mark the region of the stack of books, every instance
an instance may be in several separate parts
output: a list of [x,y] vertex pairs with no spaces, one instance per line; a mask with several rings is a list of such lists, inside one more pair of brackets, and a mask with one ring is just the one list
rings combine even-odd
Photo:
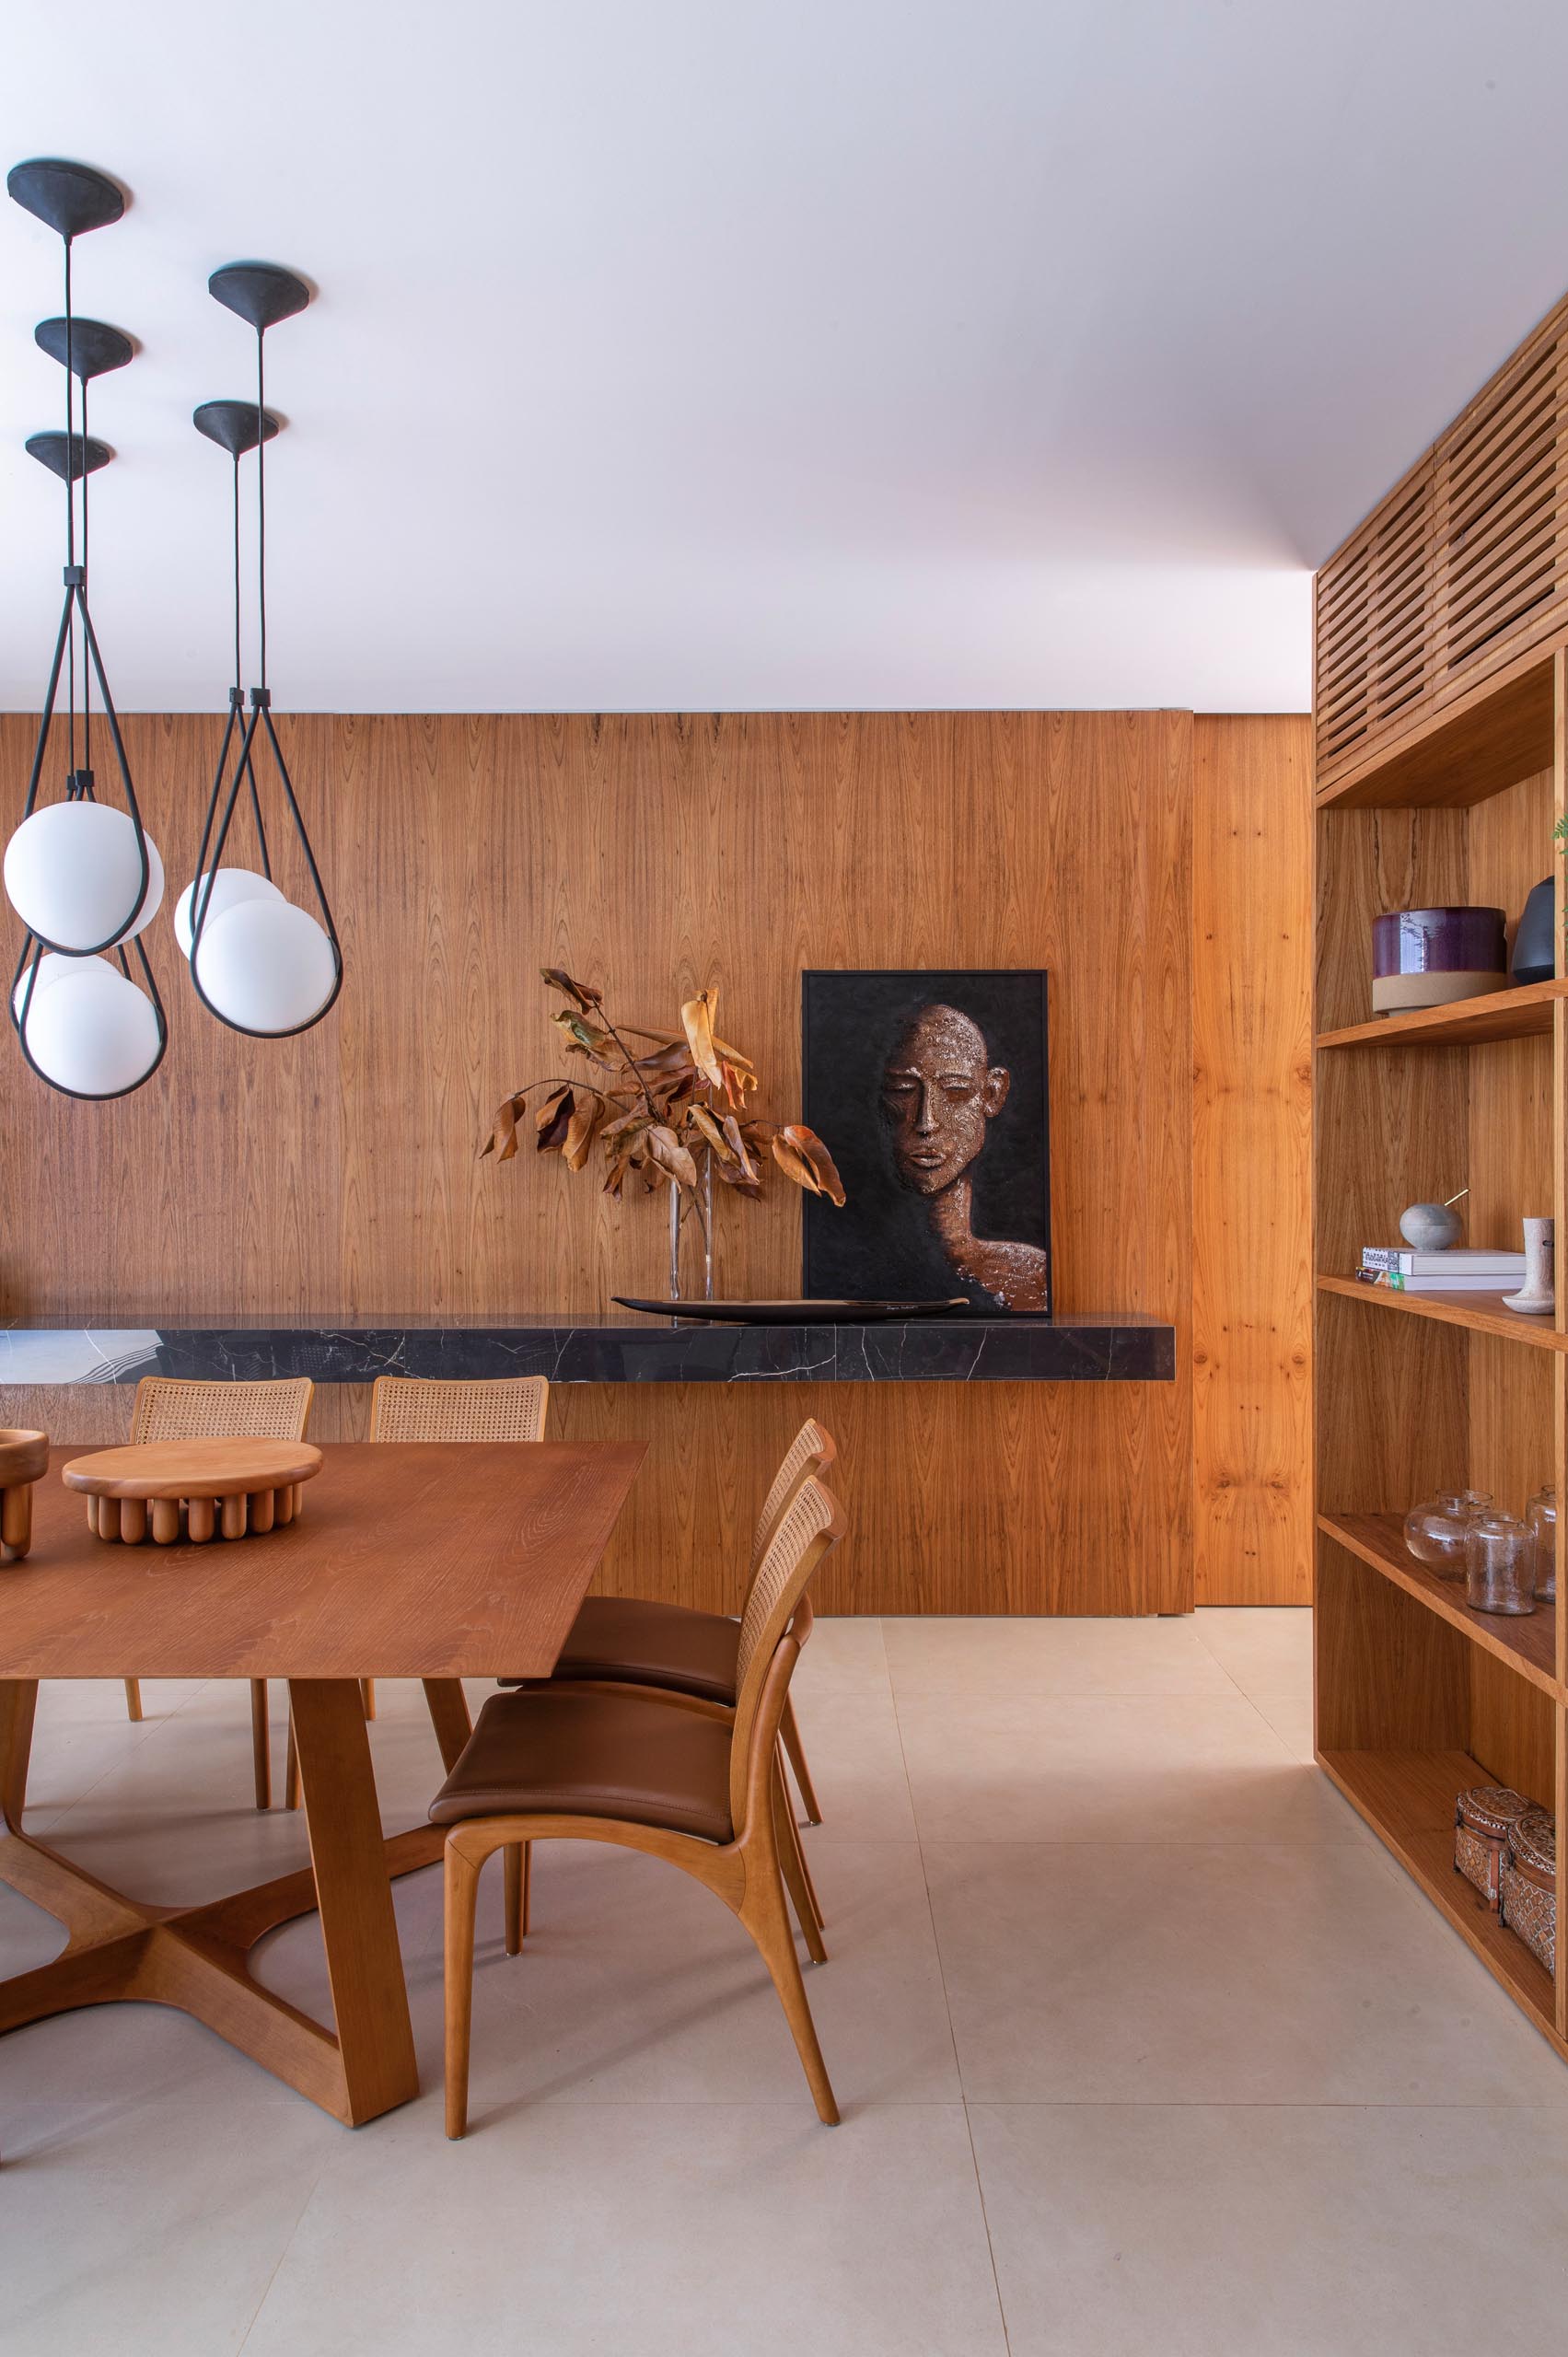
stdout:
[[1364,1247],[1359,1281],[1386,1289],[1410,1293],[1482,1292],[1516,1292],[1525,1285],[1525,1253],[1469,1248],[1423,1251],[1402,1247]]

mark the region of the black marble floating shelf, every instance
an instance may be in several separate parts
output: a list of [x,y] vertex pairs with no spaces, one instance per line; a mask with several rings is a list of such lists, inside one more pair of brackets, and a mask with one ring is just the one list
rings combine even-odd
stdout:
[[402,1321],[351,1328],[255,1324],[131,1329],[0,1329],[0,1383],[134,1382],[149,1372],[188,1378],[260,1378],[306,1375],[318,1382],[365,1383],[384,1373],[462,1379],[541,1374],[554,1383],[1010,1381],[1174,1381],[1175,1328],[1134,1316],[1083,1314],[1055,1318],[974,1317],[872,1324],[673,1325],[638,1317],[528,1320],[506,1327],[449,1327]]

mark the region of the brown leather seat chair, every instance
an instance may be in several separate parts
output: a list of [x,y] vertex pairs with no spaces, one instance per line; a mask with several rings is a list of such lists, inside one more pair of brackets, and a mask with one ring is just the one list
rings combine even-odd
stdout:
[[[809,2011],[784,1905],[784,1881],[791,1873],[785,1802],[775,1756],[791,1673],[812,1624],[807,1585],[843,1531],[842,1515],[830,1490],[808,1476],[779,1519],[749,1591],[739,1631],[735,1708],[725,1714],[680,1707],[668,1696],[551,1682],[493,1697],[429,1814],[448,1829],[445,1852],[446,2126],[449,2138],[466,2133],[476,1898],[481,1869],[498,1847],[512,1863],[533,1842],[552,1839],[601,1840],[665,1859],[714,1891],[738,1918],[758,1947],[781,1998],[821,2120],[833,2125],[839,2115]],[[508,1947],[515,1949],[514,1875],[508,1872]]]
[[[602,1688],[651,1688],[733,1709],[736,1701],[741,1620],[665,1603],[632,1597],[608,1596],[586,1598],[563,1647],[551,1682],[589,1684]],[[837,1461],[837,1447],[827,1430],[809,1418],[800,1429],[775,1474],[756,1525],[749,1570],[748,1595],[783,1515],[807,1478],[830,1480]],[[780,1731],[810,1825],[822,1821],[792,1703],[786,1696]]]

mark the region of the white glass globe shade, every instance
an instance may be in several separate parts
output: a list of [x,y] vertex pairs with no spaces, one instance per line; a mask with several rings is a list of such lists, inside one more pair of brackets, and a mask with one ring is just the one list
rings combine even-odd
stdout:
[[157,1018],[150,999],[121,974],[94,959],[78,973],[61,978],[41,999],[36,993],[25,1027],[26,1046],[43,1075],[59,1086],[86,1097],[111,1097],[134,1086],[152,1069],[159,1051]]
[[[35,935],[68,952],[92,952],[123,931],[141,883],[141,867],[134,826],[127,811],[108,805],[78,801],[49,805],[33,812],[12,835],[4,857],[4,886],[17,913]],[[155,883],[161,897],[161,862],[148,838],[148,891],[137,922],[145,923],[156,910]]]
[[240,902],[203,928],[194,967],[205,996],[223,1017],[247,1030],[268,1035],[285,1034],[307,1025],[322,1008],[334,989],[336,972],[331,942],[318,921],[285,900],[250,900]]
[[[283,900],[284,896],[276,886],[261,874],[238,866],[225,866],[215,871],[203,929],[203,941],[220,915],[245,900]],[[176,907],[174,925],[181,954],[190,958],[193,928],[192,901],[198,887],[194,882],[181,894]]]
[[[32,988],[32,1007],[36,1007],[42,993],[68,976],[80,975],[89,979],[97,973],[114,981],[124,979],[102,958],[79,958],[47,951],[39,961],[36,979]],[[14,1014],[19,1022],[27,995],[32,960],[30,953],[13,993],[12,1004]]]
[[134,923],[117,938],[122,944],[142,933],[157,915],[162,904],[165,889],[165,873],[161,857],[157,845],[149,834],[145,836],[148,861],[148,884],[141,911]]

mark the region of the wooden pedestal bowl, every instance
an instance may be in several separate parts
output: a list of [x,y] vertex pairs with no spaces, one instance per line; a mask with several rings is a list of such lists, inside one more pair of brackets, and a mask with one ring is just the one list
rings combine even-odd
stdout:
[[49,1446],[47,1435],[40,1430],[0,1428],[0,1562],[12,1562],[28,1555],[31,1538],[31,1487],[47,1470]]
[[85,1493],[89,1528],[101,1539],[136,1544],[150,1535],[160,1545],[259,1535],[286,1525],[302,1510],[303,1486],[321,1469],[321,1451],[302,1442],[228,1437],[151,1443],[109,1449],[71,1460],[62,1469],[64,1486]]

